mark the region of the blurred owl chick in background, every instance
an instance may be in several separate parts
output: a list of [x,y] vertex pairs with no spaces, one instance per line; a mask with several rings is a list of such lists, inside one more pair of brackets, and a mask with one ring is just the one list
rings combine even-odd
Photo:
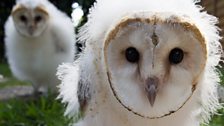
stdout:
[[60,98],[62,98],[62,102],[67,104],[67,109],[65,114],[73,117],[78,111],[82,111],[83,117],[72,126],[200,126],[200,123],[209,121],[211,116],[220,106],[217,94],[217,86],[219,82],[219,78],[216,67],[220,60],[222,50],[219,41],[218,26],[216,28],[217,18],[208,14],[197,4],[198,0],[102,0],[98,0],[89,15],[88,22],[82,27],[79,35],[81,40],[86,43],[86,48],[77,61],[73,64],[65,64],[59,67],[58,75],[62,82],[60,86]]
[[59,10],[52,4],[46,0],[17,0],[15,5],[12,10],[11,14],[8,19],[5,25],[5,39],[6,55],[12,72],[18,79],[23,80],[30,81],[33,85],[35,94],[40,91],[47,92],[49,88],[53,92],[57,90],[56,86],[60,83],[56,76],[56,70],[59,64],[66,62],[72,62],[74,58],[75,50],[74,46],[75,44],[75,37],[74,28],[70,18],[64,13]]

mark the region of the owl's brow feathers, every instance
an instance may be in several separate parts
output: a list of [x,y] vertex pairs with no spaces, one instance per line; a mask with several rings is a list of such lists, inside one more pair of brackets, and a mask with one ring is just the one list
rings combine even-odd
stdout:
[[[17,12],[25,9],[29,9],[27,8],[23,5],[19,4],[17,5],[12,9],[11,14],[12,15]],[[44,6],[42,5],[40,5],[36,7],[35,10],[38,11],[39,11],[45,14],[45,15],[49,15]]]
[[25,9],[25,6],[24,6],[20,4],[17,5],[12,9],[11,14],[12,15],[18,11]]
[[138,17],[127,18],[127,17],[121,20],[121,24],[120,22],[116,27],[111,30],[110,31],[107,36],[109,36],[105,39],[104,48],[104,58],[106,66],[107,75],[111,90],[112,90],[114,96],[121,105],[129,111],[130,111],[136,115],[137,115],[144,118],[155,119],[162,118],[170,115],[178,111],[190,100],[194,93],[196,89],[196,87],[198,83],[199,77],[202,72],[203,68],[205,67],[205,63],[200,66],[200,70],[201,70],[198,75],[194,78],[193,79],[192,83],[191,94],[181,106],[175,110],[169,112],[161,116],[155,117],[151,117],[143,115],[140,114],[131,109],[129,106],[127,106],[123,103],[122,102],[117,95],[117,93],[111,81],[111,74],[109,70],[107,58],[107,48],[109,44],[115,37],[119,30],[127,26],[128,24],[138,22],[142,23],[157,24],[162,23],[174,25],[178,24],[179,25],[184,28],[184,30],[193,32],[195,37],[200,43],[202,47],[202,51],[203,51],[205,55],[205,59],[207,59],[207,53],[205,40],[201,33],[194,24],[189,23],[174,15],[166,19],[162,19],[160,18],[156,15],[155,15],[150,18]]

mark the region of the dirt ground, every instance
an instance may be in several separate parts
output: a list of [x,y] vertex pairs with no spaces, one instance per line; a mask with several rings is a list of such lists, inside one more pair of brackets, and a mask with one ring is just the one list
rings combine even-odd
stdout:
[[33,87],[31,86],[8,86],[8,87],[1,89],[0,90],[0,100],[7,100],[12,98],[23,97],[32,95],[33,91]]

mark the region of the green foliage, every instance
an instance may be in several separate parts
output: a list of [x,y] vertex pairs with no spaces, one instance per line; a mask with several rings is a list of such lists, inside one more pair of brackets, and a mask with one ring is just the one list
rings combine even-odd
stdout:
[[221,109],[218,113],[220,114],[215,116],[214,117],[212,121],[211,120],[210,126],[224,126],[224,109]]
[[7,102],[1,102],[0,105],[0,126],[67,126],[70,120],[64,117],[63,115],[64,109],[62,105],[59,101],[55,100],[55,98],[52,94],[48,96],[44,96],[30,100],[14,99],[11,100]]
[[14,77],[13,76],[10,70],[8,65],[6,64],[0,64],[0,74],[4,76],[7,80],[4,82],[0,82],[0,89],[1,89],[8,86],[25,85],[30,85],[30,83],[22,81],[20,81]]
[[12,74],[10,70],[8,65],[6,64],[0,64],[0,74],[1,74],[8,77],[12,77]]
[[224,86],[224,68],[220,67],[219,66],[220,77],[220,81],[221,79],[220,84]]
[[[50,94],[47,96],[35,97],[31,97],[23,99],[22,98],[12,99],[8,101],[1,101],[0,104],[0,126],[67,126],[70,120],[63,116],[64,108],[64,107],[59,101],[55,99],[56,96]],[[9,66],[6,64],[0,64],[0,74],[1,74],[8,79],[6,80],[8,81],[0,83],[0,89],[2,89],[6,87],[17,85],[27,85],[31,83],[24,82],[16,79],[15,79],[10,71]]]

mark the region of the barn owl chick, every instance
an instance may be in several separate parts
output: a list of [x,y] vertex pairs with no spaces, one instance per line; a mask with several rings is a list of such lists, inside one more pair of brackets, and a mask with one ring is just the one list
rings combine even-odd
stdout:
[[80,32],[80,40],[86,43],[86,47],[79,60],[72,64],[66,64],[59,67],[58,75],[62,82],[60,86],[60,93],[59,97],[62,98],[62,102],[67,103],[66,115],[74,116],[80,109],[84,116],[73,126],[166,126],[199,126],[201,122],[208,122],[211,115],[220,107],[217,96],[217,87],[219,80],[215,67],[219,63],[221,50],[219,40],[218,29],[215,25],[217,21],[216,18],[201,11],[201,7],[192,0],[171,0],[168,2],[164,0],[152,1],[154,0],[135,0],[131,1],[127,0],[98,0],[94,7],[91,11],[88,22],[82,28]]
[[56,91],[56,86],[60,83],[56,76],[56,72],[57,66],[63,62],[72,62],[74,57],[74,29],[70,18],[65,14],[59,10],[52,4],[46,0],[18,0],[12,10],[11,14],[8,19],[5,25],[5,43],[7,59],[11,69],[13,73],[18,79],[32,82],[35,92],[40,90],[47,91],[48,87],[52,91]]

